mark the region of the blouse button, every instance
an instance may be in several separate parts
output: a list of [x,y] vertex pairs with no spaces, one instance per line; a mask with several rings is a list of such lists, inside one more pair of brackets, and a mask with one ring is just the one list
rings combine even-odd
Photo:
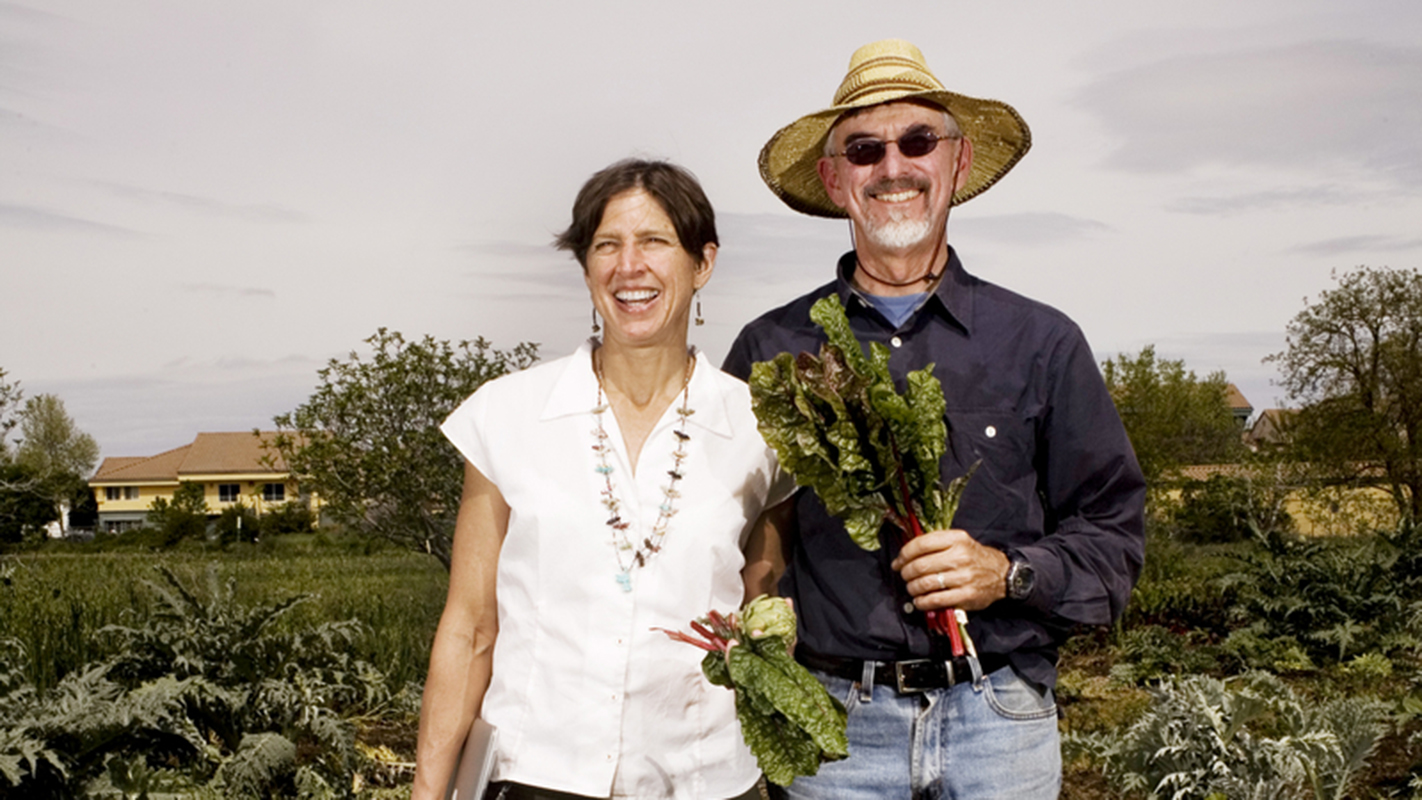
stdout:
[[894,336],[890,341],[894,348],[898,348],[902,346],[902,341],[899,336]]
[[995,426],[988,425],[985,430],[985,435],[989,438],[994,438],[997,434]]

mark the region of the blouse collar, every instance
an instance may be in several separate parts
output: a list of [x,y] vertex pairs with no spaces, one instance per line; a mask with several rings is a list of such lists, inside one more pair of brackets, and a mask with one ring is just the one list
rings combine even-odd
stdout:
[[[592,362],[592,355],[596,340],[589,338],[566,361],[541,414],[540,420],[545,421],[565,416],[592,413],[598,390],[597,381]],[[737,399],[735,394],[720,391],[714,373],[716,368],[699,348],[693,346],[692,350],[696,363],[689,386],[690,407],[696,412],[687,419],[689,423],[717,435],[728,438],[734,435],[728,403]]]

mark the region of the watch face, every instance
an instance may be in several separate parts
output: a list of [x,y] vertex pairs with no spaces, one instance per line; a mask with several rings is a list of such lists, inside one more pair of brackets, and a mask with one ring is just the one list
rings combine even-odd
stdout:
[[1018,600],[1026,599],[1031,593],[1035,582],[1035,575],[1031,565],[1022,560],[1014,560],[1009,568],[1007,593],[1011,599]]

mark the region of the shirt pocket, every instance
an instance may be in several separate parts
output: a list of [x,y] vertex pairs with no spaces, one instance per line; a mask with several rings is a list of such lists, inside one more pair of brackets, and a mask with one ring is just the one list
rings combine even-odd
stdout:
[[954,519],[954,526],[973,532],[996,530],[1010,533],[1025,524],[1031,509],[1037,505],[1036,493],[1037,477],[1034,465],[1035,447],[1035,420],[1011,410],[995,409],[960,409],[947,411],[953,455],[945,466],[945,476],[959,473],[981,459],[980,466],[965,488],[958,515]]

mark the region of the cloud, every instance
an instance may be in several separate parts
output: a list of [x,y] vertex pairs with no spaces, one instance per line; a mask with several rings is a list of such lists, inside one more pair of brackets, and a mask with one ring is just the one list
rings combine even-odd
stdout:
[[1058,243],[1112,230],[1110,226],[1094,220],[1057,213],[1037,213],[1029,212],[986,216],[968,216],[950,221],[950,232],[955,230],[966,238],[984,239],[998,243],[1038,246]]
[[164,205],[173,208],[216,216],[231,217],[257,222],[297,223],[306,222],[309,218],[304,214],[275,204],[242,204],[226,202],[212,198],[167,191],[150,190],[121,184],[99,183],[101,187],[118,196],[150,204]]
[[183,291],[191,293],[208,294],[220,297],[257,297],[271,299],[276,299],[276,294],[274,290],[256,287],[240,287],[206,283],[200,284],[187,283],[180,286]]
[[25,381],[28,392],[51,393],[61,396],[80,429],[95,436],[105,456],[133,456],[150,455],[191,442],[196,433],[212,431],[248,431],[256,428],[271,429],[273,416],[293,410],[308,398],[316,384],[321,361],[307,356],[293,356],[267,362],[252,361],[246,364],[185,361],[148,374],[109,378]]
[[0,226],[68,232],[84,232],[105,234],[125,237],[142,236],[139,232],[126,228],[105,224],[35,207],[0,203]]
[[1344,255],[1357,252],[1402,252],[1422,248],[1422,238],[1379,235],[1360,235],[1327,239],[1291,248],[1285,252],[1312,255]]
[[456,250],[473,254],[517,258],[545,258],[555,252],[551,244],[534,244],[520,241],[504,240],[472,242],[457,246]]
[[1287,46],[1175,57],[1106,76],[1083,90],[1079,103],[1100,118],[1122,142],[1106,161],[1108,167],[1131,172],[1162,173],[1213,164],[1303,168],[1315,173],[1325,164],[1414,189],[1422,179],[1422,101],[1422,48],[1392,46],[1354,41],[1318,41]]
[[1337,185],[1320,185],[1316,186],[1300,186],[1232,195],[1202,196],[1181,198],[1165,206],[1166,210],[1181,213],[1209,216],[1229,216],[1243,211],[1274,210],[1303,207],[1355,205],[1375,198],[1377,193],[1372,193],[1349,190]]

